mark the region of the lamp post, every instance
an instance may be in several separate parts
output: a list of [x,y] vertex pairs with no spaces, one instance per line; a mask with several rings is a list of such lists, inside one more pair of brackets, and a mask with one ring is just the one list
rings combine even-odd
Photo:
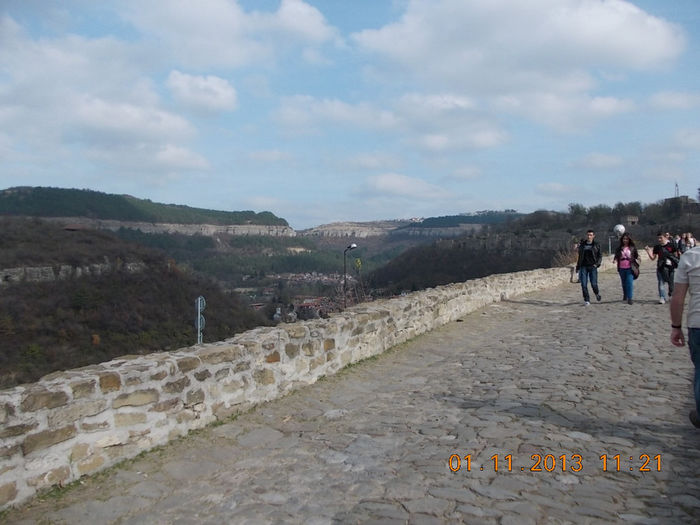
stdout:
[[347,252],[358,247],[355,243],[352,243],[346,247],[343,253],[344,261],[344,269],[343,274],[344,272],[343,291],[343,298],[344,310],[346,307],[346,300],[347,296],[346,292],[347,286],[346,258]]

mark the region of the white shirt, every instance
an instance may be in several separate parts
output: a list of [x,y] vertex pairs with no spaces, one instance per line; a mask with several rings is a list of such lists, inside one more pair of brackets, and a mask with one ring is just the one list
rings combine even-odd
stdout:
[[678,267],[675,273],[674,282],[681,284],[688,284],[689,299],[687,315],[687,326],[691,328],[700,328],[700,246],[687,251],[681,255]]

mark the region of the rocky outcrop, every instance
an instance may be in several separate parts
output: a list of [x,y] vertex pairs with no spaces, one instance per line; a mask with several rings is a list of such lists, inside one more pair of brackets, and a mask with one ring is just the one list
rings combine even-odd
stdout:
[[95,219],[80,217],[55,217],[41,219],[54,222],[74,228],[104,229],[105,230],[116,231],[122,228],[138,230],[147,233],[167,234],[178,233],[186,235],[198,235],[213,236],[219,234],[227,234],[239,236],[259,236],[292,237],[296,236],[296,231],[289,226],[248,224],[234,225],[193,224],[155,223]]
[[484,226],[481,224],[460,224],[459,226],[438,228],[420,227],[411,227],[398,229],[389,233],[393,235],[400,235],[417,236],[446,238],[455,237],[470,233],[477,233],[481,231]]
[[355,222],[340,222],[323,225],[309,229],[300,231],[300,235],[312,237],[333,237],[340,238],[344,237],[365,238],[375,236],[381,236],[389,234],[398,228],[407,225],[409,221],[400,221],[395,221]]
[[77,278],[88,275],[96,276],[117,270],[129,273],[137,273],[145,270],[146,264],[142,262],[120,262],[122,261],[113,262],[107,261],[103,263],[97,263],[80,266],[74,266],[65,264],[54,266],[32,267],[21,267],[0,269],[0,287],[15,283],[38,282],[49,282]]

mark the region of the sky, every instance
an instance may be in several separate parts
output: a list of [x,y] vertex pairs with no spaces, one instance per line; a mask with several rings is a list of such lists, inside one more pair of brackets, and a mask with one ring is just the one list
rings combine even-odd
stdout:
[[136,0],[0,0],[0,189],[21,185],[87,189],[209,209],[270,211],[298,230],[333,222],[415,218],[508,209],[526,213],[542,209],[566,211],[571,202],[588,206],[637,201],[649,204],[679,193],[695,198],[700,184],[700,2],[695,0]]

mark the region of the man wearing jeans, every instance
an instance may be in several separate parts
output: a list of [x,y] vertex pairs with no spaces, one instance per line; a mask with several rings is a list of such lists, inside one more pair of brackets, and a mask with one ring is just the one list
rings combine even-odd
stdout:
[[690,291],[690,295],[687,315],[688,341],[691,359],[695,367],[693,386],[695,401],[695,409],[691,411],[689,415],[691,423],[696,427],[700,429],[700,300],[700,246],[687,251],[681,256],[678,267],[675,273],[675,286],[670,305],[671,325],[671,343],[680,347],[685,345],[685,337],[682,330],[682,317],[686,293]]
[[586,238],[582,239],[578,246],[578,257],[576,267],[583,292],[584,305],[588,306],[590,303],[590,298],[588,288],[588,281],[590,280],[591,286],[598,302],[602,300],[599,291],[597,277],[597,268],[602,264],[602,254],[599,243],[594,240],[595,234],[593,230],[588,230],[586,234]]

